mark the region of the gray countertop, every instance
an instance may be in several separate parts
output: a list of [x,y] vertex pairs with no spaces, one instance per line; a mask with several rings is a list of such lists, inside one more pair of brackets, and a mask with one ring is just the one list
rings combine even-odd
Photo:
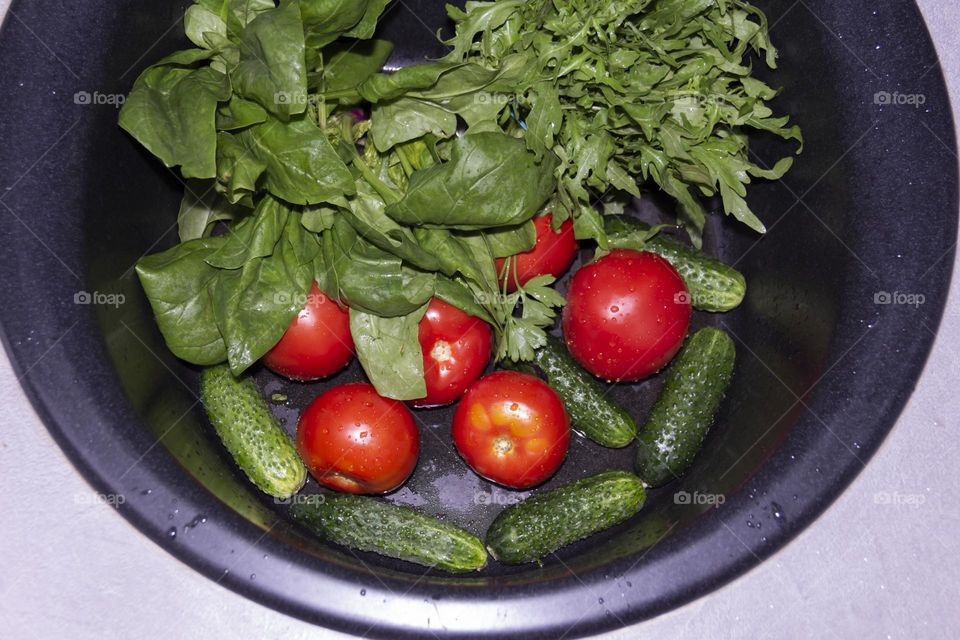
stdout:
[[[958,346],[960,342],[960,278],[955,274],[945,318],[920,384],[888,440],[848,490],[820,519],[780,552],[739,579],[694,602],[655,619],[602,636],[606,638],[785,638],[960,638],[960,513],[954,475],[960,464],[956,429],[960,408]],[[0,353],[0,514],[5,514],[0,536],[0,636],[11,638],[250,638],[346,638],[262,607],[211,582],[144,538],[109,506],[100,504],[49,436],[18,385],[6,356]],[[960,103],[960,5],[953,0],[920,0],[950,85],[956,120]],[[803,1],[783,6],[806,11]],[[0,16],[6,11],[8,0],[0,0]]]

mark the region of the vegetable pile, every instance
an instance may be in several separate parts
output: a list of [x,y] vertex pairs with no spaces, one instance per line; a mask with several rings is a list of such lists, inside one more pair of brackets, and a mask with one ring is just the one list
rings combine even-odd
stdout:
[[[743,276],[699,251],[711,196],[725,213],[761,233],[765,227],[745,201],[752,178],[778,179],[791,167],[789,156],[764,170],[748,156],[748,134],[756,130],[802,144],[801,132],[767,105],[777,92],[750,74],[752,53],[774,68],[778,53],[769,41],[764,13],[741,0],[497,0],[447,8],[455,27],[444,58],[385,73],[393,44],[373,37],[387,0],[195,0],[183,19],[192,48],[173,53],[141,73],[120,114],[120,126],[186,180],[178,219],[179,245],[139,260],[137,272],[171,353],[204,368],[202,395],[216,432],[254,484],[279,499],[300,491],[306,472],[336,492],[383,493],[399,487],[414,469],[420,447],[410,409],[457,402],[452,440],[469,466],[488,480],[516,489],[537,486],[553,475],[566,458],[571,426],[601,446],[626,447],[638,436],[634,418],[608,398],[601,381],[634,382],[656,373],[680,353],[666,390],[639,437],[638,475],[611,471],[510,507],[492,528],[486,544],[503,562],[528,561],[631,516],[644,504],[644,486],[657,486],[683,473],[700,447],[733,373],[733,345],[722,331],[703,329],[685,344],[692,309],[722,313],[738,306],[746,291]],[[381,501],[330,494],[321,509],[297,504],[292,515],[327,540],[455,571],[480,569],[487,561],[482,544],[471,534]],[[321,394],[302,414],[294,446],[244,374],[259,361],[279,375],[301,382],[330,377],[349,363],[355,352],[371,384],[340,385]],[[689,245],[621,214],[648,186],[672,195]],[[582,248],[594,248],[594,261],[572,275],[567,301],[554,287]],[[547,336],[561,315],[565,344]],[[482,376],[491,359],[509,370]],[[546,512],[577,525],[554,528]]]

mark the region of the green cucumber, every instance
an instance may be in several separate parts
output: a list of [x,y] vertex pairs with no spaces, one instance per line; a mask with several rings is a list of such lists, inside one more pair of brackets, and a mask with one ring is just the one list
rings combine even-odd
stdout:
[[487,552],[479,538],[457,527],[409,508],[395,505],[372,497],[344,494],[323,493],[311,497],[317,500],[298,500],[290,508],[291,516],[320,538],[346,547],[374,553],[456,573],[480,570],[487,564]]
[[210,421],[223,444],[253,484],[267,494],[280,499],[289,498],[303,486],[307,476],[307,471],[289,435],[271,412],[265,400],[251,379],[246,377],[236,378],[225,364],[203,370],[200,380],[200,397]]
[[650,487],[659,486],[683,474],[695,458],[712,423],[731,380],[735,361],[735,347],[732,339],[722,330],[708,327],[700,330],[689,339],[667,371],[664,386],[638,438],[637,466],[638,474]]
[[608,448],[623,448],[633,441],[637,432],[637,425],[629,413],[610,398],[601,384],[572,358],[563,342],[552,336],[548,336],[546,344],[535,351],[535,363],[543,373],[551,387],[556,391],[563,401],[574,427],[596,443]]
[[743,275],[731,267],[702,253],[693,247],[662,234],[646,239],[650,228],[641,222],[628,216],[606,216],[604,220],[610,249],[632,249],[650,251],[669,261],[683,278],[687,286],[693,307],[707,312],[727,312],[739,306],[746,294],[746,283]]
[[506,509],[495,519],[486,536],[487,546],[494,558],[509,565],[538,561],[553,551],[629,519],[641,509],[646,497],[644,485],[637,476],[623,471],[607,471],[531,497]]

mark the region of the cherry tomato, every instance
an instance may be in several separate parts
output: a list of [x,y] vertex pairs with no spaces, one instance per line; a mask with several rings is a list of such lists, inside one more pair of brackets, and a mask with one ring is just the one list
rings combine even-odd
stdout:
[[570,437],[569,419],[561,399],[548,385],[536,377],[516,372],[499,371],[484,377],[469,388],[456,410],[453,423],[453,440],[460,454],[476,473],[494,482],[516,489],[528,488],[542,483],[556,472],[566,456]]
[[350,330],[348,312],[322,293],[314,282],[311,289],[305,306],[293,320],[281,339],[263,358],[263,363],[274,372],[294,380],[305,381],[327,377],[339,371],[349,363],[354,353],[354,345]]
[[571,353],[588,371],[608,381],[631,381],[643,378],[659,370],[670,361],[679,349],[688,330],[691,314],[690,298],[683,279],[666,260],[652,253],[618,250],[578,270],[572,279],[567,295],[568,303],[563,311],[562,326],[566,342]]
[[491,349],[492,333],[487,323],[441,300],[434,298],[419,325],[419,341],[423,354],[425,379],[427,391],[427,396],[410,402],[415,407],[426,407],[446,405],[453,402],[463,394],[467,387],[481,376],[489,361]]
[[408,409],[400,402],[381,397],[371,384],[351,383],[329,389],[313,400],[304,411],[298,423],[297,448],[310,473],[323,485],[342,492],[375,494],[388,492],[400,486],[414,470],[419,450],[418,430]]
[[[558,232],[554,232],[552,225],[552,214],[548,213],[534,219],[536,231],[536,245],[529,251],[513,256],[511,260],[511,272],[508,277],[507,287],[510,292],[517,290],[516,282],[518,279],[521,285],[538,276],[549,274],[559,278],[569,268],[576,256],[578,249],[578,244],[574,234],[572,221],[568,220],[562,223]],[[495,261],[498,275],[502,274],[506,258],[499,258]]]

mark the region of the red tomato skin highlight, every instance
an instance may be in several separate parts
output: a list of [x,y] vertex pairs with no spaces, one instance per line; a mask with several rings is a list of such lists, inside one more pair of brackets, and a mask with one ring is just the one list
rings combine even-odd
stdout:
[[[513,256],[511,260],[511,270],[508,276],[507,289],[512,292],[517,290],[517,279],[522,285],[535,277],[548,274],[558,278],[566,272],[576,257],[579,246],[574,234],[573,224],[571,220],[566,220],[561,224],[558,232],[554,232],[552,225],[552,213],[547,213],[534,218],[537,239],[534,248],[526,252]],[[496,267],[498,277],[502,274],[506,258],[496,258]]]
[[321,394],[306,407],[298,423],[296,443],[299,454],[315,479],[328,488],[349,493],[382,494],[398,488],[413,473],[419,452],[419,433],[413,418],[403,403],[380,396],[371,384],[351,383],[332,388]]
[[562,313],[562,328],[568,348],[577,361],[593,374],[607,381],[634,381],[642,379],[658,371],[672,359],[679,349],[687,333],[692,312],[689,295],[683,279],[666,260],[652,253],[626,250],[617,250],[579,270],[572,279],[567,294],[568,303]]
[[328,377],[343,369],[352,359],[355,349],[349,325],[349,312],[322,293],[314,282],[304,307],[293,320],[280,340],[262,359],[263,364],[273,372],[296,381],[309,381]]
[[462,458],[478,475],[509,488],[526,489],[543,483],[558,470],[566,456],[570,438],[570,422],[563,404],[556,392],[539,378],[518,372],[498,371],[481,379],[469,388],[455,411],[452,433],[454,442]]
[[487,323],[435,297],[431,302],[419,326],[419,340],[423,354],[425,380],[428,394],[423,398],[410,401],[411,405],[420,408],[448,405],[461,397],[467,388],[481,376],[490,360],[492,340],[492,331]]

